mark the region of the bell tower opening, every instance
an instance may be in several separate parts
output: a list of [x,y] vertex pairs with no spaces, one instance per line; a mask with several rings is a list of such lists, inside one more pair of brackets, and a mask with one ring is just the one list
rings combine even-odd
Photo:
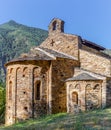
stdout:
[[57,29],[57,23],[56,20],[53,24],[53,31]]
[[64,32],[64,21],[63,21],[59,19],[55,18],[50,22],[49,27],[49,34],[54,33],[52,32],[56,32],[59,33]]

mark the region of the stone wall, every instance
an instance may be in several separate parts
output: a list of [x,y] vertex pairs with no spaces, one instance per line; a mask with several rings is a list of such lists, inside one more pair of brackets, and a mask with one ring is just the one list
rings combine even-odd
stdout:
[[[74,113],[82,111],[89,110],[96,108],[101,108],[102,104],[102,96],[101,98],[102,90],[102,82],[100,81],[69,81],[66,83],[67,87],[67,112],[70,112]],[[73,93],[76,93],[77,96],[73,97]],[[76,98],[78,99],[75,99]]]
[[[6,98],[6,125],[9,125],[19,121],[27,119],[31,117],[34,118],[46,114],[51,113],[66,112],[76,112],[83,111],[96,108],[111,106],[111,78],[106,78],[111,76],[111,60],[99,51],[90,47],[86,46],[81,43],[82,41],[80,37],[75,35],[68,34],[64,34],[64,22],[58,19],[55,19],[50,23],[49,28],[49,37],[39,46],[41,47],[51,49],[61,53],[65,53],[66,55],[70,55],[69,57],[73,56],[73,59],[77,59],[75,61],[70,59],[58,58],[59,56],[55,58],[57,60],[49,61],[44,61],[43,59],[39,59],[39,55],[35,52],[33,56],[33,61],[29,55],[29,60],[25,61],[23,58],[7,63]],[[81,73],[85,71],[95,77],[95,80],[73,81],[65,81],[68,79]],[[45,48],[42,52],[45,54],[51,52],[44,52]],[[40,60],[35,61],[36,58]],[[26,54],[26,59],[28,58]],[[74,68],[78,67],[79,69]]]
[[19,120],[24,120],[32,116],[32,110],[31,112],[32,104],[32,89],[31,85],[32,81],[31,83],[32,77],[31,78],[32,71],[31,73],[30,66],[28,65],[18,65],[18,66],[16,70],[16,76],[17,74],[15,81],[16,79],[16,86],[12,86],[15,87],[15,97],[16,95],[15,100],[16,100],[15,103],[15,107],[16,111],[15,109],[16,113],[15,111],[16,120],[21,121]]
[[37,117],[48,113],[49,111],[49,93],[50,95],[49,91],[50,81],[52,79],[49,79],[49,75],[50,71],[49,72],[50,68],[50,62],[44,61],[43,62],[39,61],[37,62],[37,66],[40,66],[35,68],[34,69],[34,74],[33,72],[34,76],[33,74],[34,82],[34,93],[36,89],[36,87],[35,89],[37,81],[40,81],[40,99],[38,100],[34,99],[34,117]]
[[88,70],[90,71],[77,67],[74,69],[74,76],[76,76],[82,73],[86,73],[92,76],[93,77],[94,77],[101,80],[102,82],[102,93],[101,91],[102,99],[102,108],[105,108],[107,106],[107,102],[106,104],[107,100],[107,90],[108,92],[107,88],[107,84],[109,87],[108,82],[106,76],[103,76],[103,75],[91,72],[91,70]]
[[111,76],[111,63],[109,59],[104,57],[100,55],[98,55],[94,52],[89,51],[81,49],[79,50],[80,52],[80,58],[81,68],[84,68],[85,69],[93,72],[96,73],[107,76]]
[[78,36],[66,34],[60,33],[59,34],[53,33],[55,34],[50,36],[39,46],[43,46],[42,47],[54,50],[58,50],[57,51],[65,53],[75,57],[78,59],[78,51],[80,39]]
[[[47,62],[43,61],[38,62],[30,61],[29,62],[17,63],[7,67],[7,75],[6,92],[7,90],[6,97],[6,125],[9,125],[15,123],[15,122],[27,119],[31,117],[37,116],[45,113],[46,114],[49,108],[48,107],[49,98],[46,96],[50,94],[48,93],[49,87],[49,74],[50,62],[46,61]],[[41,82],[40,87],[40,99],[38,100],[36,100],[35,95],[36,94],[35,92],[36,82],[39,81]]]
[[111,78],[107,78],[106,91],[106,105],[107,107],[111,107]]
[[75,66],[79,66],[79,63],[77,61],[73,61],[68,59],[59,59],[56,61],[52,61],[52,113],[65,112],[66,112],[66,91],[65,80],[72,76],[73,76],[74,72],[74,68]]
[[7,69],[7,80],[6,87],[7,91],[6,98],[6,123],[7,125],[15,123],[18,120],[24,119],[28,118],[31,114],[31,110],[32,102],[31,103],[32,97],[32,87],[31,89],[30,85],[32,78],[29,77],[31,77],[31,73],[29,68],[31,68],[30,65],[26,65],[14,64],[15,65],[8,66]]
[[12,67],[11,66],[7,68],[6,84],[6,111],[5,116],[6,114],[5,118],[6,124],[8,124],[9,125],[14,123],[15,121],[15,87],[12,87],[16,84],[15,80],[16,74],[16,70]]

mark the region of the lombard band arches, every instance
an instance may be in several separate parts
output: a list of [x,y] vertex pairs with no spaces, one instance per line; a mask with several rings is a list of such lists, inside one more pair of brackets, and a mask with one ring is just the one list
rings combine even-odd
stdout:
[[79,91],[81,91],[81,85],[79,84],[73,85],[75,84],[69,84],[69,88],[72,89]]
[[100,85],[98,84],[96,84],[93,88],[93,90],[99,90],[100,89]]
[[33,67],[33,72],[34,78],[36,78],[40,77],[41,72],[41,68],[39,67],[35,67],[34,69]]
[[16,71],[18,74],[21,70],[19,66],[16,70]]
[[23,70],[23,76],[24,78],[27,74],[28,76],[28,67],[24,67]]
[[76,84],[75,87],[76,88],[74,89],[81,90],[81,88],[80,84]]

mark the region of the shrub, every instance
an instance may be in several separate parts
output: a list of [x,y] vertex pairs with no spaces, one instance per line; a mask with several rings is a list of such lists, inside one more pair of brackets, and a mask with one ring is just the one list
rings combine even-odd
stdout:
[[5,120],[4,116],[5,118],[5,87],[4,89],[1,85],[0,88],[0,124],[3,123],[4,123],[4,118]]

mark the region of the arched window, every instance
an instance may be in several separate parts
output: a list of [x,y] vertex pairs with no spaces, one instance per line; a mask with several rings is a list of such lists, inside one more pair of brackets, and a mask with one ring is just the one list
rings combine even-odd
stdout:
[[10,81],[9,84],[9,100],[12,100],[12,81]]
[[38,81],[35,83],[35,100],[40,100],[40,95],[41,83],[42,82]]
[[78,104],[78,93],[77,92],[73,92],[72,95],[72,101],[74,104]]

